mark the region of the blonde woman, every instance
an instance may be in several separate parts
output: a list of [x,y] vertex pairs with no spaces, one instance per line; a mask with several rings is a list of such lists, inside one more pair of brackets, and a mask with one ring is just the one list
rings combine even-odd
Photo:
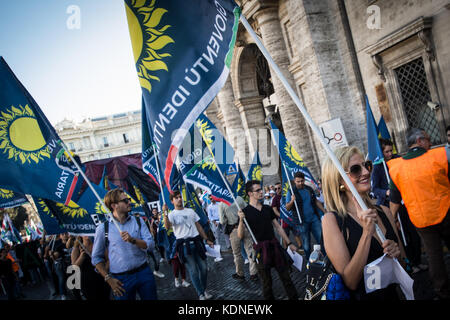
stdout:
[[[399,258],[404,255],[392,215],[387,207],[375,207],[368,194],[371,187],[371,175],[372,165],[370,161],[365,161],[363,155],[357,147],[344,147],[336,150],[335,154],[351,181],[369,209],[362,210],[331,160],[327,159],[322,168],[322,183],[325,203],[328,213],[323,217],[322,222],[324,246],[327,254],[337,273],[341,275],[346,286],[349,290],[351,298],[357,300],[367,300],[371,299],[392,300],[399,299],[395,284],[368,294],[365,291],[363,271],[366,265],[385,254],[392,258]],[[383,243],[374,231],[376,222],[387,239]]]

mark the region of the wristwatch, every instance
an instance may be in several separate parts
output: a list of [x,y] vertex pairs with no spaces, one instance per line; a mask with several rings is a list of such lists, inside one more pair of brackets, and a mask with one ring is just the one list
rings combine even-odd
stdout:
[[132,244],[136,244],[136,240],[134,237],[131,241]]

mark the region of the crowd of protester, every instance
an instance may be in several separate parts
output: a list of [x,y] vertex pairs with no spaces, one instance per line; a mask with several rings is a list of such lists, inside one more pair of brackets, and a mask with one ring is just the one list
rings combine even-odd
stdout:
[[[10,299],[26,298],[21,289],[27,283],[35,285],[43,281],[50,281],[54,296],[60,299],[119,300],[135,299],[137,293],[141,299],[157,299],[157,290],[154,276],[174,279],[174,287],[193,287],[201,301],[214,298],[207,290],[208,282],[206,254],[208,247],[220,246],[222,252],[232,252],[235,269],[230,281],[247,281],[244,274],[245,264],[249,267],[250,281],[260,281],[262,297],[273,300],[271,268],[276,270],[289,299],[301,298],[290,276],[292,261],[286,253],[287,248],[308,258],[312,250],[312,244],[318,244],[342,279],[353,300],[397,300],[402,298],[397,283],[366,294],[363,272],[366,265],[383,255],[398,259],[405,270],[411,274],[428,270],[437,299],[449,299],[449,282],[443,255],[450,245],[449,186],[450,128],[446,128],[449,142],[446,146],[431,149],[430,136],[422,129],[410,129],[407,138],[409,149],[405,156],[395,155],[392,141],[380,139],[380,143],[386,164],[373,165],[358,148],[349,146],[335,150],[336,156],[368,209],[362,209],[330,158],[324,161],[320,178],[315,185],[307,182],[303,173],[297,172],[284,194],[281,182],[263,186],[261,181],[253,180],[247,182],[245,189],[248,202],[239,196],[231,206],[217,202],[211,197],[202,202],[202,211],[208,218],[209,231],[203,228],[195,211],[184,207],[181,194],[177,191],[169,195],[174,211],[164,205],[161,211],[154,209],[150,218],[130,215],[131,203],[126,193],[120,188],[109,191],[105,197],[105,203],[115,219],[99,225],[94,237],[76,237],[65,234],[44,237],[39,240],[1,249],[0,260],[1,284]],[[72,265],[81,269],[81,289],[67,288],[67,268]],[[162,223],[172,239],[169,248],[158,234]],[[161,262],[171,263],[173,278],[158,271]],[[282,196],[287,210],[291,212],[293,222],[287,224],[281,213]],[[375,231],[375,226],[379,226],[387,240],[382,241]],[[213,263],[221,263],[222,258],[218,257]]]

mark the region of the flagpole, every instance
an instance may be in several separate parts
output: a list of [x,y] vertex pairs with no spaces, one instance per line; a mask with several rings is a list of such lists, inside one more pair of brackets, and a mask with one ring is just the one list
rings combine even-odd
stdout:
[[[202,136],[203,140],[205,140],[205,144],[206,144],[211,155],[215,165],[224,183],[232,197],[234,202],[235,202],[238,209],[241,210],[244,208],[240,208],[240,207],[233,193],[220,168],[216,161],[214,154],[211,149],[208,143],[206,143],[206,140],[202,132],[197,128]],[[243,219],[246,226],[255,244],[259,244],[258,243],[245,217]],[[196,126],[195,123],[194,126]]]
[[82,176],[85,180],[90,188],[93,192],[95,196],[106,210],[106,212],[110,217],[111,220],[115,225],[119,231],[119,232],[123,232],[122,231],[118,223],[113,217],[112,213],[110,211],[106,206],[103,201],[99,196],[98,194],[92,185],[90,181],[84,173],[83,171],[75,160],[72,156],[70,152],[67,148],[65,144],[62,140],[59,140],[60,144],[68,155],[79,171]]
[[[162,184],[160,171],[159,166],[159,159],[156,150],[154,142],[153,144],[153,149],[155,157],[156,167],[157,167],[158,181],[160,185],[160,191],[162,196],[163,204],[167,204],[166,203],[163,190],[163,186]],[[162,208],[161,209],[162,211]]]
[[[261,42],[256,34],[244,16],[241,13],[240,20],[255,42],[255,43],[261,51],[271,67],[275,72],[287,91],[302,114],[314,133],[315,133],[328,155],[336,167],[358,203],[362,210],[367,210],[368,208],[352,183],[342,166],[325,140],[322,136],[319,129],[310,116],[300,100],[276,64],[271,57],[269,53]],[[383,243],[386,239],[385,236],[378,225],[379,224],[375,224],[376,232]]]
[[[405,236],[404,231],[400,217],[400,214],[397,214],[398,222],[399,220],[400,229],[403,241],[405,246],[407,245],[406,237]],[[383,165],[386,176],[388,183],[388,185],[391,181],[388,171],[388,169],[384,157],[383,160]]]

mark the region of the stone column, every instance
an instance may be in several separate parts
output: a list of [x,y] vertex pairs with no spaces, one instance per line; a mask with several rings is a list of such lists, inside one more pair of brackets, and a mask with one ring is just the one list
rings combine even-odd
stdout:
[[[313,146],[310,145],[309,134],[306,128],[307,124],[297,107],[272,68],[271,69],[271,79],[273,84],[279,112],[283,126],[285,136],[302,158],[310,169],[314,168]],[[289,59],[286,48],[278,15],[278,6],[276,3],[257,11],[253,16],[257,22],[264,46],[269,52],[274,61],[294,90],[295,86],[292,74],[288,71],[289,63]]]
[[248,150],[245,137],[243,134],[244,130],[239,112],[235,105],[235,100],[232,86],[231,77],[229,77],[222,89],[217,96],[218,105],[223,117],[224,124],[226,135],[225,137],[229,143],[233,148],[241,166],[248,157]]
[[[248,170],[253,159],[255,153],[258,149],[258,139],[261,129],[265,130],[264,129],[264,125],[265,117],[262,101],[262,97],[256,96],[257,97],[242,98],[235,101],[235,104],[239,112],[241,118],[244,131],[240,133],[241,140],[242,139],[246,138],[248,145],[248,153],[244,164],[245,170]],[[260,151],[261,162],[265,162],[262,157]]]

